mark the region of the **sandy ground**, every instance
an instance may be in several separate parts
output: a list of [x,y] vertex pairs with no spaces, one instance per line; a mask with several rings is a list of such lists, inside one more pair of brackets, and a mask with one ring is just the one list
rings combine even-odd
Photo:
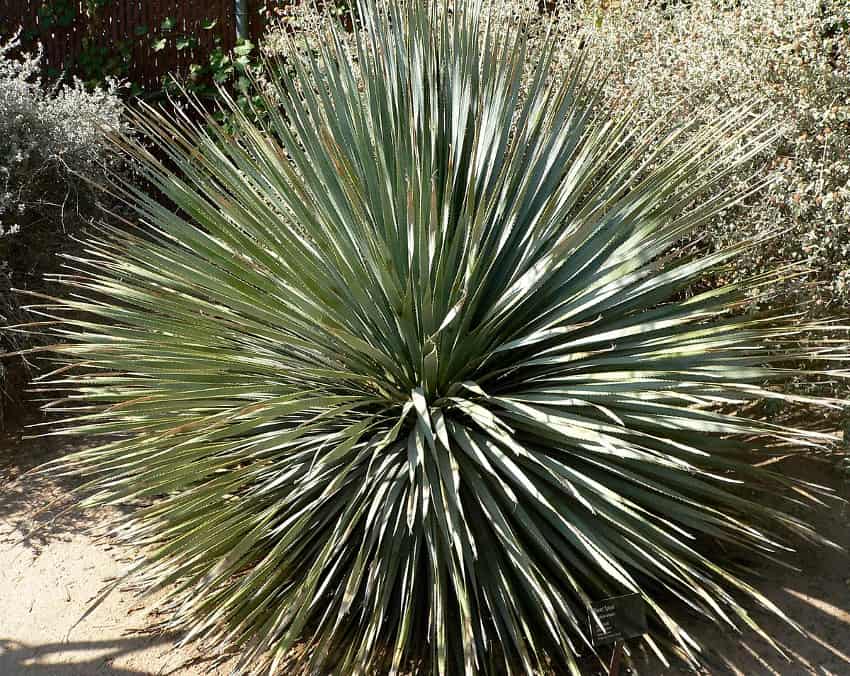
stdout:
[[222,676],[229,673],[228,663],[220,664],[196,645],[174,648],[179,637],[156,629],[162,619],[151,612],[155,599],[138,600],[132,588],[120,587],[89,615],[83,616],[108,583],[121,577],[130,567],[130,554],[91,534],[91,530],[105,514],[83,513],[66,497],[71,483],[62,484],[33,475],[21,477],[22,472],[63,452],[62,444],[19,440],[0,436],[0,676],[52,676],[149,675]]
[[[177,637],[157,630],[160,618],[150,612],[154,599],[138,600],[131,588],[119,588],[89,615],[83,616],[104,587],[129,569],[129,553],[90,533],[105,515],[83,513],[66,498],[71,483],[62,484],[23,472],[67,450],[57,443],[41,440],[27,441],[8,434],[0,437],[0,676],[186,675],[225,675],[232,663],[217,661],[197,645],[174,648]],[[794,561],[801,571],[770,570],[754,584],[798,620],[807,631],[803,635],[777,621],[757,615],[785,648],[792,661],[787,661],[755,637],[742,638],[694,620],[693,631],[706,645],[707,674],[791,676],[850,676],[850,559],[843,553],[819,549],[802,549]],[[822,533],[850,550],[850,508],[839,506],[815,514],[813,519]],[[836,471],[834,460],[809,461],[804,467],[789,467],[789,471],[805,471],[809,480],[830,485],[846,497],[850,496],[845,476]],[[635,652],[641,675],[691,673],[680,667],[666,668],[640,657],[640,650]]]
[[[787,559],[797,570],[760,567],[759,575],[748,581],[802,626],[802,634],[773,615],[768,615],[753,606],[749,612],[777,642],[787,657],[783,656],[754,634],[739,635],[696,619],[687,628],[705,647],[706,675],[763,676],[850,676],[850,555],[850,505],[832,502],[827,509],[800,510],[795,513],[813,524],[820,534],[844,548],[845,551],[802,545]],[[779,465],[788,473],[831,488],[845,500],[850,499],[850,486],[847,475],[838,470],[834,457],[793,459]],[[642,674],[679,674],[692,673],[684,669],[663,669],[655,665],[641,670]]]

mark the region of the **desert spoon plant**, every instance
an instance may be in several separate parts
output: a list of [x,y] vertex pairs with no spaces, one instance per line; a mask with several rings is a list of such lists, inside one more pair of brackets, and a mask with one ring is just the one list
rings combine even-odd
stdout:
[[329,26],[317,49],[271,69],[265,116],[255,123],[228,100],[231,126],[144,109],[134,119],[145,141],[116,139],[138,161],[154,192],[123,188],[139,217],[137,226],[101,230],[68,265],[68,298],[39,310],[59,323],[55,351],[67,364],[42,380],[67,394],[52,407],[67,414],[61,433],[104,436],[103,444],[61,459],[54,471],[83,472],[88,504],[140,503],[115,530],[145,551],[139,572],[153,589],[168,589],[173,627],[243,650],[240,670],[377,674],[580,673],[576,655],[590,653],[586,608],[594,600],[631,591],[644,595],[651,628],[643,641],[664,660],[675,654],[698,663],[699,643],[680,621],[682,607],[733,629],[761,630],[746,608],[783,613],[736,574],[724,551],[781,559],[796,537],[819,540],[806,523],[767,504],[763,496],[783,488],[798,498],[821,490],[752,463],[777,445],[790,451],[829,443],[832,437],[746,417],[744,405],[766,398],[803,400],[768,386],[798,374],[787,365],[842,356],[819,336],[828,325],[802,324],[793,316],[750,316],[737,312],[743,299],[793,271],[688,293],[691,285],[759,243],[750,241],[695,259],[669,259],[664,253],[742,195],[712,193],[715,180],[760,149],[755,109],[739,109],[679,144],[650,147],[631,131],[629,111],[599,108],[599,75],[578,57],[565,80],[549,77],[550,49],[527,55],[522,25],[493,19],[488,4],[362,0],[357,9],[361,28],[350,37]]

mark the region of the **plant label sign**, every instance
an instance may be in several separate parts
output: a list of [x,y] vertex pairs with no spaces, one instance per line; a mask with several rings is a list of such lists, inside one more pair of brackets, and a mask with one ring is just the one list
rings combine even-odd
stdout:
[[592,643],[597,646],[638,637],[647,632],[647,624],[644,601],[640,594],[635,593],[605,599],[592,603],[589,613],[589,620]]

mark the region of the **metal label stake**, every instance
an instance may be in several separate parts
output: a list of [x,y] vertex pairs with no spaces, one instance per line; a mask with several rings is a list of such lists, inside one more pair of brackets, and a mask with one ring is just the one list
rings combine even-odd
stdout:
[[614,645],[613,652],[609,669],[609,676],[619,676],[620,669],[622,662],[622,658],[624,646],[624,640],[617,640]]

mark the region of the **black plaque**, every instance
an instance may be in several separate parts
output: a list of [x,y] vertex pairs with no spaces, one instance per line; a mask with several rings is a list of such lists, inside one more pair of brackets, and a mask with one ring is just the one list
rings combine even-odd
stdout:
[[604,599],[593,603],[589,612],[589,620],[591,632],[591,638],[594,645],[603,645],[617,641],[635,638],[647,632],[647,625],[644,601],[640,594],[635,593]]

